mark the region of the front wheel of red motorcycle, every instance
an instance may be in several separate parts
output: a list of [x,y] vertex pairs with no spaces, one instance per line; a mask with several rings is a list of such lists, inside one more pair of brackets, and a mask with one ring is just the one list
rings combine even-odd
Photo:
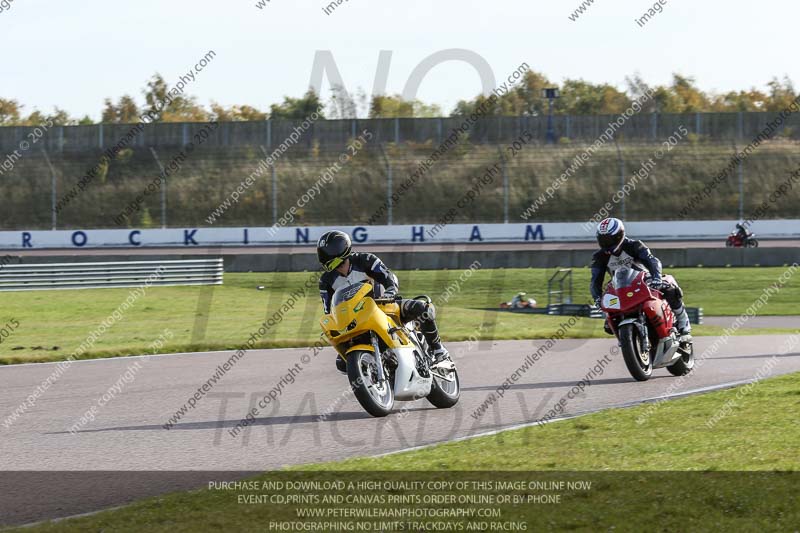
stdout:
[[642,349],[642,341],[639,327],[634,324],[625,324],[619,328],[619,339],[625,363],[632,377],[638,381],[646,381],[651,377],[653,369],[650,354]]

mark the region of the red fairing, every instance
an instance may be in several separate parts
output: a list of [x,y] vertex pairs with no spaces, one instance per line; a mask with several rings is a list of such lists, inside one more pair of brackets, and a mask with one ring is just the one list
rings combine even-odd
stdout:
[[618,290],[614,288],[611,282],[607,283],[606,294],[610,294],[619,297],[620,308],[604,308],[605,311],[612,313],[628,313],[636,310],[644,303],[654,298],[654,296],[645,282],[645,273],[640,273],[631,285]]
[[[742,237],[737,234],[733,234],[728,236],[726,244],[730,247],[746,247],[746,241]],[[749,237],[753,237],[750,234]]]
[[[648,318],[648,322],[660,338],[669,337],[675,318],[673,313],[667,302],[663,298],[660,292],[652,290],[646,283],[646,274],[640,271],[628,286],[615,289],[610,281],[607,285],[604,300],[601,304],[602,309],[607,313],[607,321],[612,331],[616,334],[617,330],[616,324],[625,316],[642,310]],[[613,296],[606,303],[606,296]],[[672,280],[670,276],[665,276],[665,280]]]
[[659,338],[663,338],[669,336],[671,330],[674,322],[674,314],[665,300],[650,300],[643,305],[643,310],[648,318],[649,323],[655,328]]

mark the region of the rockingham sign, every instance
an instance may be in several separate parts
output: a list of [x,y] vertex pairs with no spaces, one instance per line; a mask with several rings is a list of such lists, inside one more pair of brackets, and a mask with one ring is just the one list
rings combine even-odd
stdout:
[[[194,228],[109,230],[105,229],[82,230],[0,232],[0,249],[94,248],[133,247],[162,247],[255,246],[315,245],[317,240],[326,232],[333,229],[339,229],[350,234],[354,243],[413,244],[428,243],[510,242],[545,241],[545,224],[496,224],[464,225],[454,224],[445,228],[432,239],[424,233],[434,225],[382,226],[304,227]],[[549,225],[556,236],[564,231],[555,229],[563,224]]]
[[[226,246],[247,247],[299,245],[313,246],[321,235],[327,231],[337,229],[348,232],[355,244],[438,244],[515,243],[568,242],[593,241],[593,230],[587,230],[582,223],[530,223],[526,224],[449,224],[431,236],[433,224],[422,225],[305,227],[194,228],[152,229],[88,229],[49,231],[12,231],[0,232],[0,249],[12,250],[31,249],[88,249],[156,247],[177,247],[194,248]],[[734,220],[713,221],[631,222],[626,224],[630,234],[646,240],[663,240],[686,239],[722,241],[735,224]],[[770,220],[759,222],[756,230],[760,238],[800,238],[800,220]]]

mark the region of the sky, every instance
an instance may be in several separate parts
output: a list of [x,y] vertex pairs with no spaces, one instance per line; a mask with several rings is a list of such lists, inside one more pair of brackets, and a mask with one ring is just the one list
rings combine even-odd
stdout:
[[[142,87],[156,71],[172,85],[211,49],[217,55],[186,89],[206,106],[213,100],[224,105],[249,104],[265,110],[288,95],[299,96],[309,87],[316,55],[330,52],[348,91],[361,87],[371,95],[382,50],[388,71],[386,93],[402,93],[412,72],[430,55],[459,48],[486,62],[499,82],[524,62],[558,83],[568,78],[610,83],[624,90],[626,77],[637,72],[650,84],[668,84],[674,71],[695,78],[700,87],[709,92],[761,88],[774,76],[800,81],[800,63],[789,60],[797,45],[794,32],[785,22],[799,19],[800,2],[773,0],[764,3],[739,0],[666,0],[661,12],[641,27],[635,22],[655,3],[648,0],[595,0],[575,22],[569,18],[582,1],[498,0],[493,2],[468,0],[408,0],[393,2],[374,0],[346,0],[329,15],[322,10],[332,0],[265,0],[262,10],[255,6],[259,0],[210,1],[206,0],[137,1],[101,0],[62,3],[50,0],[0,0],[0,41],[0,97],[19,100],[27,114],[35,108],[49,113],[56,104],[74,116],[100,117],[104,98],[130,94],[142,103]],[[449,61],[436,65],[422,81],[417,97],[424,102],[437,104],[448,113],[459,100],[472,98],[483,89],[477,69],[465,61]],[[328,80],[321,86],[324,99],[330,96]]]

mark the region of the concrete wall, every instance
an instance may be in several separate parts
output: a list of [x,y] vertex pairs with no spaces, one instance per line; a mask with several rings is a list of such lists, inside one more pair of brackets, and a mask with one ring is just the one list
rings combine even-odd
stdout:
[[[414,253],[402,252],[385,252],[380,254],[382,259],[395,270],[407,270],[466,269],[475,261],[479,261],[483,268],[576,267],[588,266],[591,259],[591,250],[551,250],[547,251],[525,250],[512,252],[502,251],[452,252],[444,253],[419,251]],[[781,266],[785,264],[800,263],[800,248],[728,249],[664,249],[658,250],[658,256],[666,267],[696,267],[701,265],[707,267]],[[291,255],[242,255],[225,257],[226,271],[233,272],[262,271],[295,271],[310,270],[318,268],[315,254],[295,254]]]
[[[471,251],[442,253],[433,251],[400,252],[381,252],[381,258],[394,270],[407,270],[466,269],[475,261],[481,262],[482,268],[577,267],[588,266],[591,258],[591,250],[521,250],[517,251]],[[701,265],[707,267],[781,266],[800,262],[800,248],[779,248],[744,249],[711,248],[665,249],[655,250],[665,267],[696,267]],[[220,255],[225,259],[225,272],[311,271],[319,268],[315,253],[271,254],[226,254],[223,249]],[[183,259],[201,257],[188,255],[142,256],[45,256],[25,257],[23,263],[87,262],[96,261],[133,261],[165,259]]]

